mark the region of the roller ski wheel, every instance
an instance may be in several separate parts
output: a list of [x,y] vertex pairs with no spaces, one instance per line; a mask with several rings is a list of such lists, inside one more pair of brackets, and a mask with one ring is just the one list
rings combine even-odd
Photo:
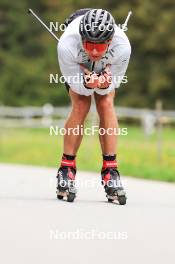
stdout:
[[57,194],[57,199],[62,200],[64,196]]
[[118,199],[119,204],[121,205],[125,205],[126,203],[127,198],[126,197],[124,194],[123,196],[119,196]]
[[68,188],[69,189],[64,189],[60,187],[57,188],[57,199],[59,200],[63,200],[64,198],[67,199],[68,202],[73,202],[76,196],[76,191],[77,193],[75,186],[74,188],[74,183],[71,183]]
[[76,196],[76,194],[74,193],[69,193],[67,196],[67,201],[70,202],[74,202],[74,200]]
[[114,200],[115,199],[108,198],[108,202],[112,203]]
[[120,205],[125,205],[126,203],[126,194],[122,185],[120,178],[120,174],[117,168],[117,164],[116,161],[104,161],[102,171],[101,173],[102,177],[102,184],[104,185],[105,193],[106,191],[106,196],[109,202],[111,203],[117,200]]
[[126,203],[127,197],[125,195],[112,197],[107,195],[107,198],[109,203],[113,203],[115,201],[119,201],[117,202],[121,205],[125,205]]
[[63,200],[65,196],[65,198],[66,198],[68,202],[73,202],[76,196],[76,193],[69,192],[65,191],[67,192],[63,191],[65,192],[62,191],[58,191],[57,194],[57,199],[59,200]]
[[123,189],[121,190],[116,190],[112,193],[111,194],[107,194],[106,196],[108,200],[108,202],[113,203],[111,202],[117,201],[119,201],[117,202],[121,205],[125,205],[126,203],[127,198],[125,193]]

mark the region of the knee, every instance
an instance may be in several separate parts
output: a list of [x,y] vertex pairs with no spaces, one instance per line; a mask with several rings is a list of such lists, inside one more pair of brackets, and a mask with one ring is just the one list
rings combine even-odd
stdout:
[[80,99],[73,103],[72,107],[72,111],[78,116],[86,116],[89,111],[91,103],[90,100],[82,100]]
[[113,111],[114,106],[113,99],[110,97],[105,97],[103,98],[103,97],[99,99],[101,100],[97,100],[96,104],[97,110],[100,115],[100,113],[104,113],[108,112]]

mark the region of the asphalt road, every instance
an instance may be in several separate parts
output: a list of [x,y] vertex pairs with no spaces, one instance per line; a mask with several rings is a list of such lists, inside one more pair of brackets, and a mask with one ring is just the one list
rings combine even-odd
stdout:
[[0,262],[3,264],[31,264],[40,263],[44,264],[57,263],[80,263],[84,264],[95,263],[113,263],[156,264],[175,263],[175,185],[173,184],[141,180],[123,177],[123,182],[127,191],[128,200],[126,206],[108,203],[105,196],[103,189],[99,182],[100,178],[98,174],[83,172],[78,172],[77,179],[79,187],[78,196],[74,203],[70,203],[57,200],[55,193],[55,182],[56,169],[43,168],[28,166],[5,165],[1,164],[0,167]]

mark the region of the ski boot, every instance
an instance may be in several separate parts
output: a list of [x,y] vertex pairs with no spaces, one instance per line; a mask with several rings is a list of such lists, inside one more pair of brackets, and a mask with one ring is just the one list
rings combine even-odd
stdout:
[[57,182],[57,191],[56,191],[58,200],[62,200],[65,197],[67,197],[67,201],[69,202],[73,202],[76,196],[75,180],[76,170],[75,160],[68,160],[64,159],[61,161],[61,165],[58,171],[57,176],[58,181]]
[[105,193],[106,191],[106,196],[108,200],[108,202],[112,202],[116,200],[118,201],[120,205],[125,205],[127,197],[121,182],[120,177],[119,171],[117,169],[117,163],[114,159],[114,161],[108,161],[104,160],[103,163],[103,165],[101,173],[102,179],[102,184],[104,185]]

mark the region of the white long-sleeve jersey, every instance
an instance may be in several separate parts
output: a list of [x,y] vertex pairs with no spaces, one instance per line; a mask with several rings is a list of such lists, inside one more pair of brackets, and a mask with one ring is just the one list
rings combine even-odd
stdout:
[[[82,16],[79,16],[70,23],[62,35],[59,42],[57,47],[58,55],[58,59],[62,75],[64,76],[64,80],[68,83],[71,89],[75,92],[79,94],[88,96],[93,94],[95,92],[102,95],[107,94],[114,89],[119,87],[127,69],[130,57],[131,51],[131,47],[128,39],[125,33],[115,24],[115,32],[111,43],[106,53],[100,60],[93,63],[88,57],[83,48],[82,43],[81,35],[79,33],[79,26]],[[84,87],[83,80],[83,76],[84,74],[80,64],[82,64],[91,71],[98,73],[102,72],[109,63],[112,76],[112,81],[110,85],[107,89],[88,89]]]

